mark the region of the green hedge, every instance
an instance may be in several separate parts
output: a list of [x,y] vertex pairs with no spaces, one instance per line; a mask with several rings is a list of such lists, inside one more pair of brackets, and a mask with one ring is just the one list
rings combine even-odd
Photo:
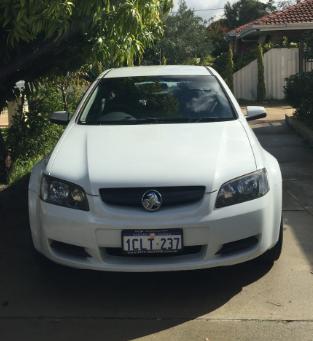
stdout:
[[9,130],[7,140],[7,145],[10,149],[13,161],[13,166],[9,175],[9,183],[13,183],[31,171],[33,165],[41,159],[52,150],[63,131],[63,127],[57,126],[49,122],[48,118],[48,114],[42,114],[31,112],[27,114],[25,121],[19,122],[15,118],[12,126]]
[[233,83],[234,62],[233,61],[233,51],[231,46],[229,46],[229,47],[227,55],[226,71],[225,69],[226,75],[225,80],[231,91],[233,91],[234,88]]
[[[27,89],[27,95],[29,110],[27,113],[16,112],[13,119],[13,125],[7,130],[6,147],[9,150],[13,160],[13,165],[9,174],[9,183],[13,183],[26,174],[29,173],[35,163],[51,152],[61,135],[64,129],[64,127],[49,123],[49,113],[58,110],[64,110],[64,103],[60,87],[56,82],[48,79],[44,79],[35,87]],[[69,80],[67,87],[67,104],[72,113],[73,112],[85,88],[76,82]]]
[[261,44],[258,45],[257,54],[258,76],[257,93],[257,98],[259,102],[261,102],[265,100],[266,96],[266,90],[264,74],[264,65],[263,48]]
[[296,116],[300,119],[307,122],[309,125],[313,126],[313,71],[294,75],[287,79],[287,82],[285,88],[285,92],[286,98],[289,104],[296,108]]

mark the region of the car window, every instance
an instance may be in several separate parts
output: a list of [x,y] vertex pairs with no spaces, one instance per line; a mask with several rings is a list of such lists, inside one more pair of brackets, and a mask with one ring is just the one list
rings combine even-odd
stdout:
[[208,75],[209,76],[162,76],[111,78],[104,78],[100,80],[98,85],[89,98],[80,117],[80,123],[89,124],[129,124],[152,123],[168,123],[175,122],[179,123],[194,122],[203,122],[230,120],[235,118],[233,110],[228,99],[216,78]]

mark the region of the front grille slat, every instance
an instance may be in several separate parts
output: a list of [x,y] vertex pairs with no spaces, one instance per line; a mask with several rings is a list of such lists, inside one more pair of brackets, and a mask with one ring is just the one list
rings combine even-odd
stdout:
[[162,207],[171,206],[176,206],[186,204],[194,203],[201,200],[203,198],[205,191],[205,186],[181,186],[177,187],[145,187],[123,188],[104,188],[100,189],[100,195],[104,203],[111,205],[123,206],[138,207],[142,207],[141,200],[144,193],[150,190],[155,190],[161,193],[163,201]]

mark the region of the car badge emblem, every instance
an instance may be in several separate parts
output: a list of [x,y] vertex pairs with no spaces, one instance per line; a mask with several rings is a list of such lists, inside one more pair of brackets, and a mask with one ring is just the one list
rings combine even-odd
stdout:
[[141,200],[143,208],[148,211],[152,212],[156,211],[160,209],[162,205],[162,196],[158,191],[154,190],[149,190],[144,193]]

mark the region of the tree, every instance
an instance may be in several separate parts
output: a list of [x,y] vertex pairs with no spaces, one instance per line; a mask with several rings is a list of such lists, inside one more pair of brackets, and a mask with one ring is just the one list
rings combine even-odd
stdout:
[[226,72],[225,74],[227,59],[228,43],[225,38],[225,35],[228,30],[226,24],[226,20],[223,18],[212,22],[208,27],[208,38],[211,42],[213,48],[211,53],[214,59],[213,65],[216,70],[224,77],[226,77]]
[[200,17],[195,15],[193,11],[187,7],[185,1],[181,1],[177,13],[168,16],[165,20],[165,28],[164,35],[148,52],[145,56],[144,61],[147,64],[162,64],[165,58],[167,64],[180,64],[193,63],[197,59],[203,59],[209,54],[212,49],[210,42],[208,38],[207,30],[205,21]]
[[263,52],[263,48],[261,44],[258,44],[257,55],[258,76],[257,93],[257,97],[258,101],[264,101],[266,96],[266,89],[264,75],[264,67]]
[[277,2],[277,7],[279,10],[283,10],[293,5],[298,1],[296,0],[282,0]]
[[[44,84],[45,83],[50,85],[50,89],[54,89],[59,92],[61,100],[62,106],[61,110],[67,111],[73,113],[76,109],[79,100],[90,84],[90,83],[86,78],[88,79],[88,75],[86,76],[83,70],[75,72],[68,72],[64,75],[41,79],[37,84],[39,87],[43,88]],[[50,103],[50,110],[53,106],[53,102]],[[44,102],[44,98],[40,98],[38,99]],[[33,97],[33,93],[30,93]],[[48,105],[46,109],[48,111]]]
[[[65,74],[69,71],[75,70],[85,63],[91,65],[90,71],[101,70],[105,67],[121,65],[131,65],[142,55],[145,47],[152,43],[155,38],[163,32],[162,16],[166,14],[172,6],[172,0],[110,0],[90,0],[86,1],[72,0],[0,0],[0,109],[5,105],[7,100],[14,98],[15,86],[17,81],[24,80],[28,83],[48,74]],[[3,140],[0,137],[0,163],[3,163],[5,151]]]
[[[229,51],[228,44],[225,38],[227,32],[241,25],[246,24],[267,14],[275,9],[275,7],[272,0],[268,0],[265,4],[259,0],[240,0],[232,4],[229,1],[224,8],[224,18],[218,20],[211,23],[208,28],[209,34],[209,38],[212,42],[213,48],[212,54],[215,59],[213,65],[222,76],[226,78],[227,76],[226,72],[228,60],[227,55]],[[243,56],[234,55],[234,72],[247,60],[254,59],[254,51],[249,51]]]
[[252,21],[261,17],[276,9],[273,3],[273,0],[269,0],[265,3],[258,0],[240,0],[232,4],[229,1],[225,6],[224,11],[226,19],[227,27],[230,29],[232,29]]
[[172,5],[172,0],[125,0],[121,1],[103,0],[90,0],[86,1],[72,0],[0,0],[0,47],[1,51],[0,60],[0,108],[12,94],[12,90],[16,82],[21,79],[31,81],[52,71],[57,66],[60,72],[76,69],[83,64],[94,59],[99,60],[106,66],[126,64],[131,64],[143,53],[144,47],[152,43],[153,39],[162,32],[162,26],[161,15],[169,10]]
[[233,91],[233,73],[234,69],[233,56],[233,51],[231,45],[229,45],[227,56],[226,73],[226,75],[225,80],[230,89]]

